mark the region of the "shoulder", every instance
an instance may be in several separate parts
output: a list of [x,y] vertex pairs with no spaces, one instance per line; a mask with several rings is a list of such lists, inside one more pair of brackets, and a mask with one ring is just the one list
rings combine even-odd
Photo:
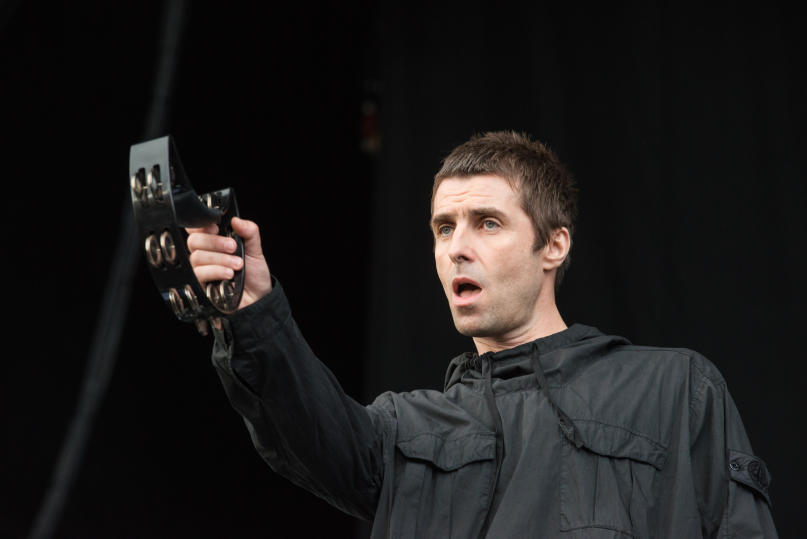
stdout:
[[712,362],[700,353],[690,349],[630,345],[622,347],[616,352],[618,357],[629,358],[636,368],[636,380],[657,388],[660,395],[664,394],[679,401],[682,405],[686,404],[691,412],[695,412],[698,407],[712,408],[716,404],[719,408],[725,400],[727,392],[726,383],[722,374]]
[[666,446],[674,442],[680,418],[705,397],[714,395],[721,401],[723,378],[717,368],[702,355],[690,349],[626,345],[621,345],[612,349],[577,378],[569,383],[558,403],[576,422],[615,426],[661,442]]
[[616,347],[605,359],[608,362],[635,364],[640,369],[659,370],[667,374],[682,373],[698,379],[705,379],[717,386],[725,383],[722,375],[716,366],[708,359],[701,354],[693,350],[684,348],[658,347],[630,345]]
[[714,364],[698,352],[684,348],[640,346],[625,344],[611,349],[576,378],[566,385],[584,400],[591,409],[605,409],[617,402],[620,409],[641,410],[681,409],[697,400],[706,393],[713,394],[721,401],[725,392],[725,383],[722,375]]

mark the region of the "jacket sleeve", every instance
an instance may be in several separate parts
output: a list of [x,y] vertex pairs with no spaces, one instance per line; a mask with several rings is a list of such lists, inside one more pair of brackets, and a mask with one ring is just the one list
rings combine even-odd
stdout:
[[701,523],[703,537],[759,538],[774,539],[778,537],[771,515],[769,488],[771,477],[763,461],[754,455],[738,411],[726,387],[725,382],[715,367],[705,359],[696,357],[693,361],[693,393],[690,403],[690,451],[694,482]]
[[214,330],[215,339],[213,361],[232,405],[243,417],[257,451],[274,470],[344,511],[365,520],[373,520],[383,479],[383,440],[385,423],[374,407],[365,408],[347,396],[331,372],[313,354],[292,317],[289,305],[279,282],[275,281],[272,292],[254,304],[231,315],[223,322],[221,331]]

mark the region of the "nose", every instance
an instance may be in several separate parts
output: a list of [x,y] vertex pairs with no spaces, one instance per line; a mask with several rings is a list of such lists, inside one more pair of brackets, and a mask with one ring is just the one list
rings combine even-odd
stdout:
[[466,227],[459,225],[453,232],[449,249],[447,254],[452,262],[456,264],[465,263],[474,261],[475,257],[472,234],[468,231]]

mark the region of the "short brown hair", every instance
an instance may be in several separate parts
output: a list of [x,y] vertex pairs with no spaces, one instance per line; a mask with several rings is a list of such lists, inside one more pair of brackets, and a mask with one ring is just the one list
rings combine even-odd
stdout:
[[[565,226],[572,238],[577,214],[577,189],[572,175],[559,160],[555,153],[539,141],[533,141],[528,135],[507,131],[498,131],[473,136],[470,140],[455,148],[443,161],[442,169],[435,176],[432,195],[431,208],[433,214],[435,193],[445,178],[466,178],[477,175],[488,174],[497,175],[505,179],[519,196],[522,207],[532,220],[535,233],[535,250],[541,249],[552,239],[553,231]],[[568,255],[556,271],[555,290],[560,285],[563,276],[570,263]]]

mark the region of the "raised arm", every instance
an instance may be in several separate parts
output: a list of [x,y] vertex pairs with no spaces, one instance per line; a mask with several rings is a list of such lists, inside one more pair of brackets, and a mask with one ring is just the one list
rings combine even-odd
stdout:
[[[213,361],[233,407],[243,416],[258,452],[274,470],[354,516],[371,521],[375,513],[383,477],[382,446],[384,424],[373,408],[365,408],[346,395],[332,373],[317,359],[304,339],[292,317],[288,302],[279,283],[272,280],[261,250],[258,226],[248,221],[233,220],[233,228],[244,240],[247,264],[244,296],[238,311],[224,320],[221,332],[214,329],[215,339]],[[228,239],[216,236],[212,229],[189,230],[188,243],[195,272],[200,281],[230,278],[226,270],[238,269],[239,260],[227,254],[234,248],[227,245]]]

